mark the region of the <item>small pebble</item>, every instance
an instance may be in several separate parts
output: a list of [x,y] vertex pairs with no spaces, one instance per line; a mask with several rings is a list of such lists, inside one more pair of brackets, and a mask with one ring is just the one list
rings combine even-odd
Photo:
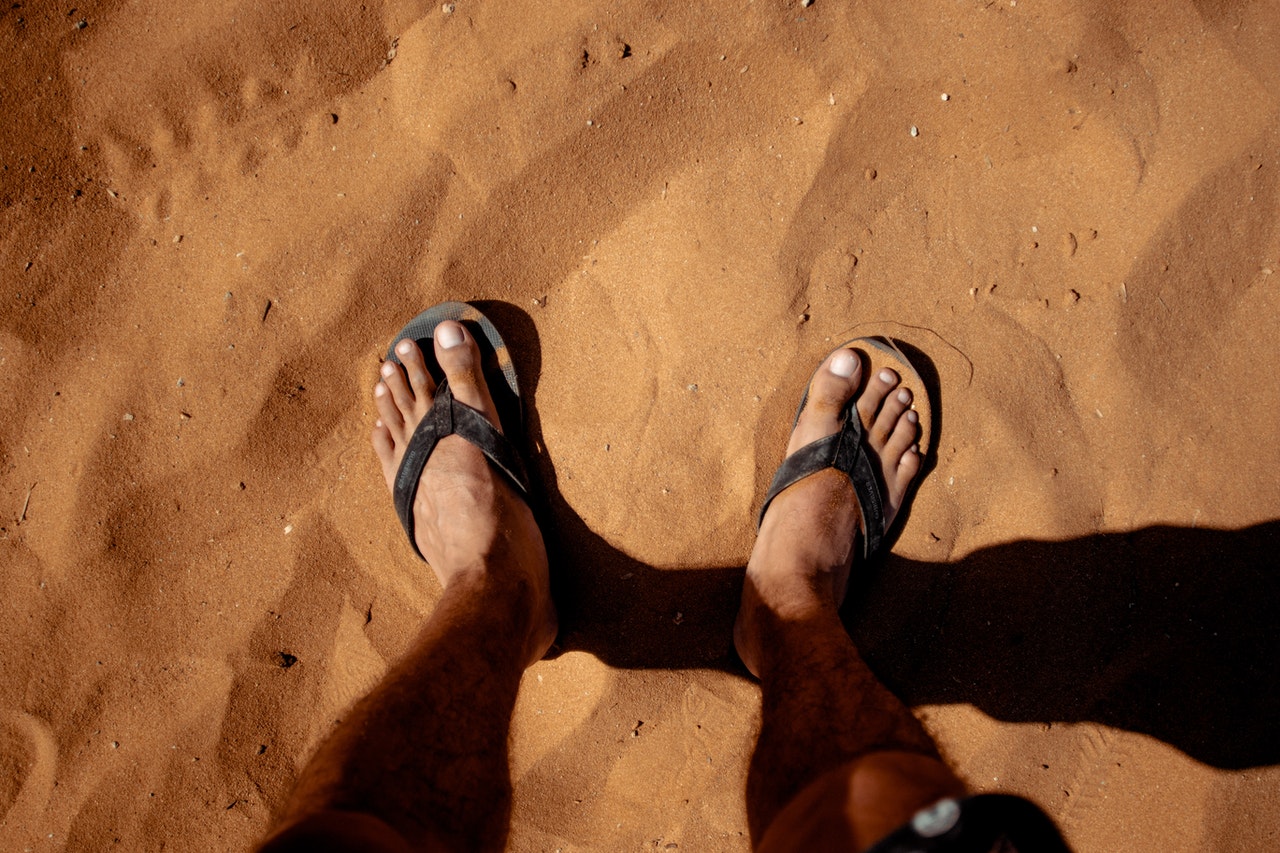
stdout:
[[910,135],[913,137],[917,137],[919,134],[918,128],[913,125],[910,129]]
[[594,124],[593,120],[589,119],[585,122],[588,127],[594,126]]
[[284,535],[290,535],[293,530],[293,525],[290,524],[285,526],[284,531]]
[[177,387],[182,387],[185,385],[185,381],[183,378],[179,378],[176,383]]
[[131,413],[126,412],[122,417],[122,421],[130,422],[134,420],[135,416]]
[[442,5],[442,10],[443,14],[448,15],[452,14],[456,10],[456,5],[452,3],[446,3]]
[[949,101],[950,97],[951,96],[947,93],[943,93],[940,95],[940,99],[945,102],[945,101]]

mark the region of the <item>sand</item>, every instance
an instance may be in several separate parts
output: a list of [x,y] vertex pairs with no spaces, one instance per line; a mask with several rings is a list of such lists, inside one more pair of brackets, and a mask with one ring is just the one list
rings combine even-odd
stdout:
[[935,393],[937,450],[889,560],[854,585],[849,628],[878,672],[922,715],[947,758],[974,789],[1034,796],[1080,850],[1264,850],[1280,845],[1279,433],[1280,251],[1280,3],[1270,2],[920,2],[528,3],[138,3],[14,4],[3,12],[0,267],[0,600],[7,627],[0,657],[0,849],[15,850],[243,850],[265,831],[315,744],[404,649],[439,592],[402,537],[368,442],[378,359],[406,318],[441,299],[477,300],[507,333],[529,395],[533,466],[544,491],[564,630],[552,657],[529,670],[514,722],[512,850],[747,850],[743,777],[759,722],[758,689],[735,658],[728,637],[759,500],[778,459],[803,380],[827,350],[855,334],[887,330],[918,350]]

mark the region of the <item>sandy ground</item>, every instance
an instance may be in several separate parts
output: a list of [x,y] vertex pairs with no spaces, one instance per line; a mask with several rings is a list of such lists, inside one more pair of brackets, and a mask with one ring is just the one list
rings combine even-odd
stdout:
[[6,850],[235,850],[261,836],[316,742],[401,651],[439,592],[402,537],[367,441],[379,355],[406,318],[441,299],[478,300],[507,334],[529,394],[535,473],[544,488],[565,627],[556,654],[528,672],[513,726],[513,850],[746,850],[743,779],[759,720],[757,688],[735,658],[728,635],[759,499],[778,460],[803,379],[829,348],[855,334],[886,329],[919,350],[936,393],[938,449],[890,559],[855,585],[849,627],[875,668],[924,718],[948,758],[971,786],[1037,798],[1079,850],[1264,850],[1280,846],[1280,640],[1278,634],[1280,246],[1280,3],[1239,0],[1060,4],[1039,0],[883,2],[540,3],[91,2],[15,2],[1,14],[0,191],[0,608],[0,847]]

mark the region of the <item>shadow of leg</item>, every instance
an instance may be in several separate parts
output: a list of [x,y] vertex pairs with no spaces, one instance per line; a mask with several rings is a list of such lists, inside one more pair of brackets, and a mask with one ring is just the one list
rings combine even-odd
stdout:
[[410,652],[399,662],[370,695],[361,700],[305,768],[280,822],[282,829],[265,850],[308,849],[317,827],[332,819],[334,811],[361,814],[360,832],[369,831],[395,849],[394,835],[410,849],[501,850],[509,828],[511,789],[508,767],[508,732],[520,678],[528,661],[525,644],[513,640],[532,619],[527,589],[516,583],[492,579],[460,580],[449,585]]
[[309,817],[274,836],[259,849],[259,853],[288,853],[292,851],[307,851],[311,853],[355,853],[360,850],[369,853],[410,853],[414,850],[402,836],[382,821],[370,815],[340,811],[326,811]]

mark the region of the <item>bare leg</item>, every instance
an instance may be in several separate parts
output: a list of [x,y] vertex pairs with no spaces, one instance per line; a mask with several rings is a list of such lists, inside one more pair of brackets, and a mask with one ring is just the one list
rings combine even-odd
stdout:
[[[963,788],[939,759],[932,741],[908,709],[878,681],[858,653],[838,616],[854,557],[861,515],[851,486],[843,473],[830,469],[800,481],[777,496],[765,516],[747,570],[741,608],[735,628],[735,644],[745,664],[761,681],[763,696],[762,729],[749,773],[747,795],[752,840],[763,849],[863,849],[908,819],[916,810]],[[916,414],[909,409],[911,396],[891,370],[869,377],[857,403],[869,448],[879,460],[885,486],[886,525],[892,522],[920,465]],[[788,453],[838,430],[840,411],[859,389],[863,364],[855,353],[843,349],[829,357],[812,381],[808,403],[790,439]]]
[[[501,849],[507,835],[510,804],[507,737],[518,685],[525,667],[543,656],[556,634],[556,615],[549,591],[547,560],[542,538],[528,507],[471,444],[455,435],[442,439],[424,470],[414,508],[417,542],[445,590],[410,651],[352,711],[304,769],[276,833],[263,850],[410,850]],[[380,418],[371,438],[390,486],[413,429],[430,408],[434,386],[418,348],[404,341],[396,350],[404,369],[388,362],[375,392]],[[447,321],[435,329],[435,351],[457,400],[485,413],[496,426],[498,419],[479,368],[478,350],[462,325]]]

